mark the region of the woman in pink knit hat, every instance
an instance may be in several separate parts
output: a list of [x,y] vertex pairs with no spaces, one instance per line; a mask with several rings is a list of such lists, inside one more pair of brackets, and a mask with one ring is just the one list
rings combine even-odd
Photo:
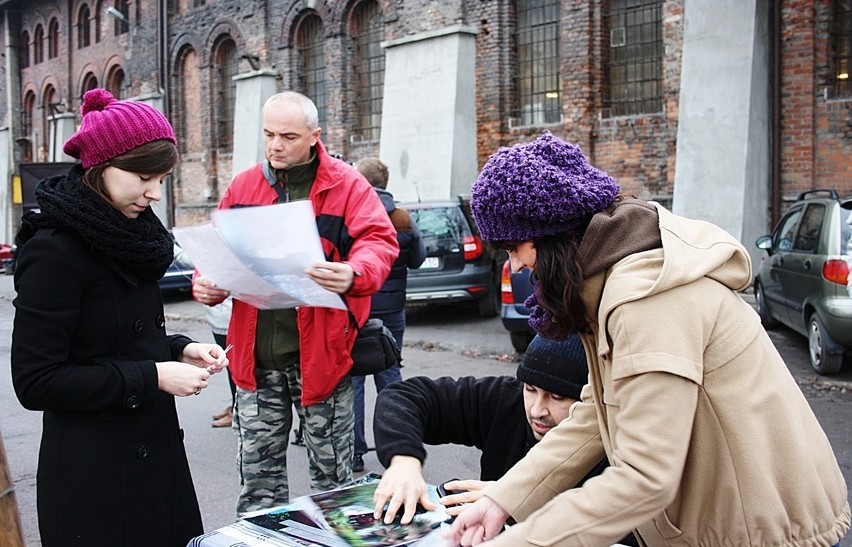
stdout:
[[208,385],[209,376],[228,364],[225,353],[219,345],[197,343],[182,335],[167,335],[158,281],[173,259],[173,240],[150,207],[162,198],[161,183],[169,176],[178,159],[173,130],[165,117],[153,107],[137,101],[117,101],[107,90],[95,89],[84,94],[81,127],[64,145],[64,152],[80,160],[67,174],[43,179],[35,190],[40,210],[26,214],[17,237],[16,306],[11,353],[13,385],[23,407],[44,412],[37,478],[37,499],[42,546],[183,546],[203,529],[173,397],[197,395]]

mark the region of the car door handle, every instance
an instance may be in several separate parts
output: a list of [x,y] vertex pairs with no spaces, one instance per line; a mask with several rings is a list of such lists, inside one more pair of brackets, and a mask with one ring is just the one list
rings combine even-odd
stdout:
[[808,259],[804,261],[803,266],[805,270],[810,271],[812,266],[812,263],[810,259]]

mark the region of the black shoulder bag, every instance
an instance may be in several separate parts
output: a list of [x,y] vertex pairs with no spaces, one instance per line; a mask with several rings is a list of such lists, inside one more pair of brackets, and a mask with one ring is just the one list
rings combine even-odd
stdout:
[[358,333],[351,354],[353,365],[350,374],[354,376],[364,376],[376,374],[391,367],[402,360],[400,352],[392,333],[383,323],[381,319],[375,318],[368,319],[363,326],[359,327],[353,313],[348,309],[350,318]]

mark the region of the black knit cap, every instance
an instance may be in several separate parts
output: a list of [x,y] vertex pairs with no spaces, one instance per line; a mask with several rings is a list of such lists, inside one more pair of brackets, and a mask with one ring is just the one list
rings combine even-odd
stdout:
[[536,335],[529,345],[517,370],[517,377],[520,381],[564,397],[579,400],[581,391],[588,380],[588,367],[585,352],[580,339],[578,335],[572,335],[564,340],[550,340]]

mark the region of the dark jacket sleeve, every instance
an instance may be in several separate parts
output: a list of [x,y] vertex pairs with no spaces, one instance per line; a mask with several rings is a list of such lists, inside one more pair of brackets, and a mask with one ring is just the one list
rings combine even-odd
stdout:
[[[92,277],[96,262],[86,247],[67,237],[41,237],[36,234],[18,253],[15,276],[15,314],[11,350],[12,380],[18,399],[25,408],[33,410],[77,411],[134,409],[144,405],[147,398],[158,396],[158,382],[154,359],[117,358],[102,350],[115,342],[104,332],[87,336],[81,333],[80,324],[83,306],[93,306],[87,288],[103,291],[103,278]],[[111,317],[110,311],[120,306],[104,299],[103,317]]]
[[516,379],[509,377],[490,377],[478,379],[472,377],[431,379],[426,377],[414,377],[388,386],[378,395],[374,416],[374,434],[378,459],[387,468],[394,455],[405,455],[418,458],[422,463],[426,457],[425,444],[458,444],[476,447],[482,449],[491,431],[495,417],[501,414],[494,409],[504,404],[507,391],[519,396],[520,389]]

